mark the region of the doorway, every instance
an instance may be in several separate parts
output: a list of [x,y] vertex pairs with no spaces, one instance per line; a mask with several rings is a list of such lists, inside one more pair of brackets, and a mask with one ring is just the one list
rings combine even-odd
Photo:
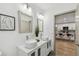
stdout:
[[72,11],[64,13],[56,15],[55,16],[55,55],[58,56],[75,56],[76,54],[76,47],[75,43],[76,35],[76,29],[75,16],[75,11]]

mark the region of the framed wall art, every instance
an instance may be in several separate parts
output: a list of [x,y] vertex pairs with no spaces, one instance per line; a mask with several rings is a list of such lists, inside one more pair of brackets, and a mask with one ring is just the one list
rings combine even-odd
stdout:
[[0,14],[0,31],[14,31],[15,29],[15,17],[3,14]]

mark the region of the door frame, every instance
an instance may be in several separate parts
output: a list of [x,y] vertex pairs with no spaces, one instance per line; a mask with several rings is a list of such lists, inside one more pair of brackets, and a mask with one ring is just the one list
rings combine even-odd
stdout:
[[[55,20],[57,15],[67,14],[68,13],[75,12],[75,17],[76,15],[76,9],[72,9],[74,10],[71,10],[60,13],[54,15],[54,52],[56,57],[56,20]],[[76,30],[75,32],[75,41],[76,39]],[[75,27],[76,29],[76,24]]]

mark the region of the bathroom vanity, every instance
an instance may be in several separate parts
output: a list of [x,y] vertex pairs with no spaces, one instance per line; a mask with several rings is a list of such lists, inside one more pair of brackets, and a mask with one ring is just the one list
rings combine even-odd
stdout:
[[45,40],[47,41],[40,40],[40,42],[37,42],[37,46],[31,49],[26,48],[25,45],[22,45],[17,48],[18,50],[18,55],[21,56],[44,56],[48,55],[52,48],[51,47],[51,40]]

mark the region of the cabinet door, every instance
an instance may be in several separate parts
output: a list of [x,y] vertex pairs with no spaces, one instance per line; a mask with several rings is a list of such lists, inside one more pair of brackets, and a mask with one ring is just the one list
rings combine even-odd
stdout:
[[47,44],[47,48],[48,50],[51,46],[51,41],[48,41]]
[[41,56],[46,56],[46,53],[47,45],[45,44],[41,46]]
[[35,52],[34,51],[31,55],[31,56],[35,56]]
[[46,51],[46,55],[50,54],[49,53],[52,49],[51,44],[51,40],[49,40],[46,44],[46,49],[47,47]]
[[41,54],[41,48],[39,48],[38,51],[38,56],[42,55]]
[[36,52],[37,54],[36,50],[31,51],[29,54],[28,52],[28,56],[36,56]]

